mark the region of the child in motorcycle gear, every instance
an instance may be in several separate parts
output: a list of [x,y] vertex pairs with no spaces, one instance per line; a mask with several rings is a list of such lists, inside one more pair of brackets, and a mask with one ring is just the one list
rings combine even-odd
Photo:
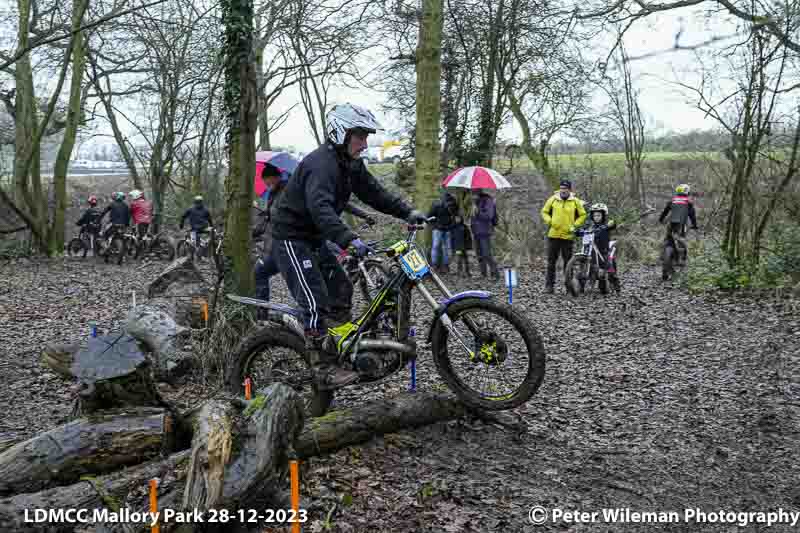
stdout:
[[103,214],[97,206],[98,201],[96,196],[92,195],[88,199],[89,208],[83,213],[81,217],[76,223],[77,226],[86,226],[87,231],[96,236],[99,235],[101,227],[101,221]]
[[194,199],[194,205],[185,211],[181,218],[179,228],[182,229],[188,217],[191,230],[191,241],[196,247],[198,244],[198,235],[207,231],[208,227],[213,225],[211,214],[204,205],[202,196],[196,196]]
[[594,232],[594,240],[595,244],[602,255],[606,260],[604,266],[608,275],[609,280],[616,291],[619,291],[619,280],[617,272],[617,266],[615,254],[615,250],[611,246],[610,233],[618,228],[615,220],[607,218],[609,210],[606,204],[602,203],[593,203],[588,212],[591,228]]
[[687,219],[692,222],[692,230],[697,230],[696,212],[693,203],[689,197],[690,188],[688,184],[680,184],[675,188],[675,193],[671,199],[666,205],[659,218],[659,223],[663,223],[669,213],[670,219],[666,239],[675,238],[681,246],[682,252],[679,256],[678,260],[678,264],[685,264],[686,259],[687,249],[684,239],[686,235],[686,225]]
[[110,239],[113,233],[120,230],[124,227],[130,226],[130,207],[124,202],[125,194],[122,192],[116,192],[113,196],[114,200],[105,208],[101,215],[101,220],[108,212],[111,225],[105,233],[103,238]]
[[130,209],[134,225],[137,229],[138,236],[141,238],[145,236],[152,221],[152,203],[144,198],[144,193],[139,190],[133,190],[128,194],[131,200]]

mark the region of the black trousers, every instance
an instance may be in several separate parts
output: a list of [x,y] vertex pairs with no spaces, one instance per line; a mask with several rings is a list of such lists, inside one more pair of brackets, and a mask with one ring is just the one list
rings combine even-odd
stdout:
[[573,254],[574,244],[573,240],[566,239],[548,238],[547,263],[546,286],[554,286],[556,274],[555,269],[559,256],[563,258],[563,268],[566,268],[566,264],[571,258]]
[[307,241],[281,240],[275,239],[272,245],[272,256],[287,285],[292,296],[302,311],[306,332],[315,335],[326,335],[328,327],[351,320],[353,286],[345,272],[330,249],[322,243],[316,245]]

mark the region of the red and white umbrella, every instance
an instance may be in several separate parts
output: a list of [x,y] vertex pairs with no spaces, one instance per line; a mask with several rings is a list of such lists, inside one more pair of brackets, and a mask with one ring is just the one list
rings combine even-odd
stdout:
[[511,184],[501,174],[494,170],[489,168],[476,166],[458,168],[446,177],[441,184],[445,187],[456,187],[472,189],[493,189],[512,188]]

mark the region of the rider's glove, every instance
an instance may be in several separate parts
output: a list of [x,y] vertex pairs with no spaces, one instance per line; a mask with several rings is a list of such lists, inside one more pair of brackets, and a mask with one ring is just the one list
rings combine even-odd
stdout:
[[415,209],[411,211],[407,221],[411,224],[423,224],[427,219],[426,215],[420,211]]
[[369,252],[374,251],[370,247],[365,244],[360,238],[357,238],[351,241],[350,245],[355,251],[355,255],[358,257],[365,257]]

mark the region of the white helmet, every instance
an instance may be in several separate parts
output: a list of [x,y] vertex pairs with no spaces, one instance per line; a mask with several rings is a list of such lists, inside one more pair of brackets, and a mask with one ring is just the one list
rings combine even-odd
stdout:
[[360,129],[373,134],[378,130],[382,130],[383,128],[370,110],[366,109],[349,103],[341,105],[336,105],[329,111],[326,117],[326,138],[335,145],[340,145],[344,144],[348,130],[356,129]]
[[607,215],[609,210],[608,209],[607,205],[602,203],[594,203],[596,204],[592,204],[589,211],[590,213],[594,211],[600,211]]
[[142,197],[142,191],[138,190],[134,190],[130,191],[129,196],[132,200],[136,200],[141,197]]

